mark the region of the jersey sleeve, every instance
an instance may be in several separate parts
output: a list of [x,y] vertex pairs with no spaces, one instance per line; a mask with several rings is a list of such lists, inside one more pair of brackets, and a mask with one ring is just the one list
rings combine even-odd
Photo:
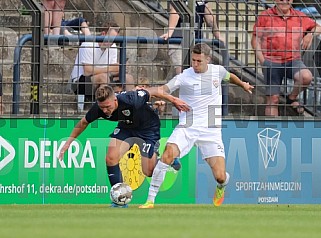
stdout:
[[229,82],[230,78],[230,73],[222,66],[220,66],[219,69],[219,76],[220,80],[225,82]]
[[302,21],[302,25],[304,29],[304,31],[310,31],[314,28],[316,27],[317,23],[312,19],[303,13],[302,12],[303,16],[301,17]]
[[140,90],[125,92],[127,93],[117,95],[118,100],[120,100],[126,104],[131,105],[135,108],[140,108],[145,105],[149,101],[150,97],[150,95],[147,90],[141,89]]
[[181,77],[180,75],[182,74],[175,76],[174,78],[170,80],[167,84],[165,84],[169,89],[170,90],[170,94],[176,90],[180,87],[180,81],[181,83],[180,77]]
[[102,112],[98,106],[97,101],[90,109],[87,113],[86,112],[85,118],[88,123],[90,123],[96,120],[102,116],[101,114]]

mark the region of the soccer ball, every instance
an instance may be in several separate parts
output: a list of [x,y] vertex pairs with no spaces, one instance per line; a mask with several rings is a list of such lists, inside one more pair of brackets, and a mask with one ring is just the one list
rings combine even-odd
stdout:
[[130,186],[125,183],[117,183],[111,187],[110,194],[110,198],[112,202],[118,205],[123,205],[127,204],[131,201],[132,197],[132,190]]

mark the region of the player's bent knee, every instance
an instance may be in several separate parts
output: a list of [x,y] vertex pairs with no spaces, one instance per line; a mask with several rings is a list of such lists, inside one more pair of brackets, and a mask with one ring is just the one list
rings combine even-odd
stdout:
[[153,170],[146,169],[142,168],[142,171],[144,175],[148,177],[152,177],[153,171]]
[[164,163],[169,165],[173,163],[174,159],[175,158],[179,155],[178,150],[178,149],[177,145],[173,144],[167,144],[166,148],[162,156],[161,161]]
[[174,159],[172,156],[170,156],[163,154],[161,161],[164,163],[169,165],[173,163]]
[[106,165],[111,166],[113,166],[119,163],[119,159],[117,159],[107,156],[106,159]]

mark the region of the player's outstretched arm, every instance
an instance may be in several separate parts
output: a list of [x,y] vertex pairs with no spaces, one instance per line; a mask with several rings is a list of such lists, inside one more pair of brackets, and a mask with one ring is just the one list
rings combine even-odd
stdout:
[[168,24],[168,32],[167,32],[159,37],[165,39],[163,40],[168,40],[172,35],[174,31],[179,20],[179,15],[176,11],[174,7],[170,4],[170,8]]
[[77,124],[74,128],[69,137],[67,141],[64,145],[60,151],[59,156],[59,160],[62,160],[64,156],[65,151],[67,151],[70,145],[74,140],[76,138],[85,130],[88,125],[89,124],[85,118],[84,116]]
[[235,75],[236,74],[230,73],[230,83],[237,85],[243,88],[244,90],[245,91],[251,94],[252,94],[252,89],[255,87],[251,85],[247,82],[244,82]]
[[189,111],[190,109],[186,102],[178,98],[171,95],[166,91],[168,91],[167,86],[161,86],[159,87],[154,87],[146,88],[145,90],[149,92],[150,96],[151,97],[155,97],[166,100],[170,102],[180,111]]

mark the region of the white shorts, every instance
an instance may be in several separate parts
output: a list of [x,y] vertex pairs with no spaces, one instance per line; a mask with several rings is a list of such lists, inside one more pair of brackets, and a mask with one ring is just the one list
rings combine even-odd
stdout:
[[225,154],[223,142],[222,143],[221,129],[213,128],[202,128],[204,127],[196,128],[192,128],[190,127],[186,128],[177,126],[167,141],[167,143],[175,143],[178,147],[180,151],[179,157],[181,158],[188,154],[194,145],[198,147],[201,153],[203,159],[211,157],[220,156],[225,158]]

